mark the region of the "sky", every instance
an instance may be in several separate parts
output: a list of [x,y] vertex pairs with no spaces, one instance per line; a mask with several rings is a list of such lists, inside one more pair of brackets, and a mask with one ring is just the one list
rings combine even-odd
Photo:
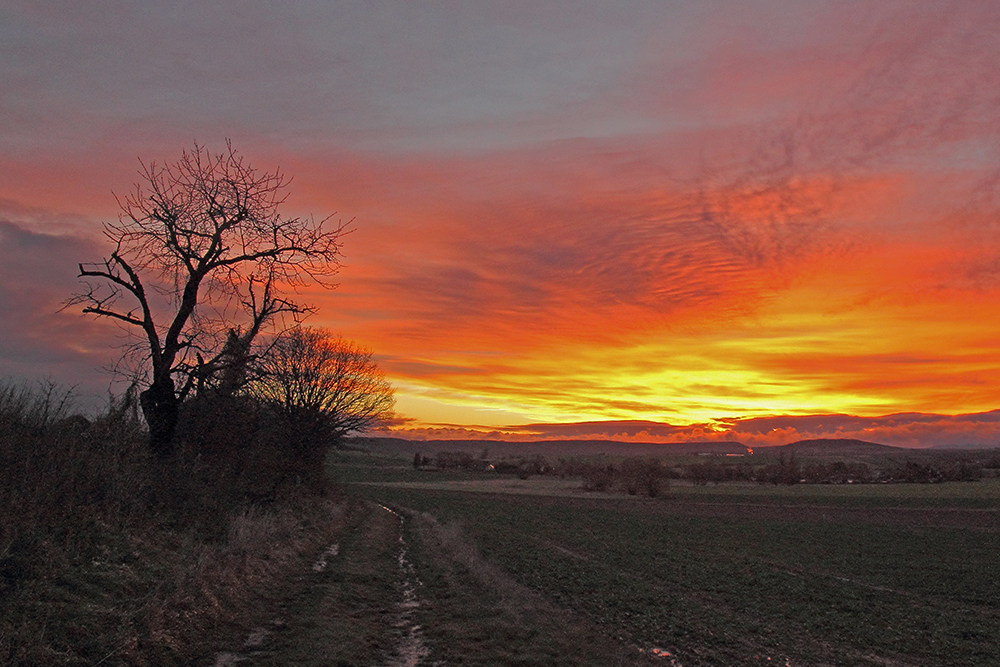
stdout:
[[31,382],[48,377],[90,397],[106,395],[124,331],[60,306],[78,287],[76,263],[99,260],[111,251],[100,230],[139,180],[140,162],[170,163],[198,142],[219,153],[228,139],[251,164],[292,177],[284,212],[350,223],[337,290],[307,289],[298,298],[319,308],[309,323],[329,328],[372,349],[397,391],[398,434],[410,437],[612,437],[649,440],[738,439],[778,445],[802,437],[853,437],[908,446],[1000,443],[1000,231],[1000,7],[996,2],[846,1],[449,1],[155,2],[82,0],[57,4],[8,0],[0,4],[0,375]]

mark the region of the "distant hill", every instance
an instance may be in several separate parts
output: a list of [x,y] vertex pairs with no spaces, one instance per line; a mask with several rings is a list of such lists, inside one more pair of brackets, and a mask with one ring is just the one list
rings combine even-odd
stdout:
[[940,451],[971,450],[990,450],[1000,448],[1000,443],[977,444],[961,443],[946,443],[944,444],[935,444],[930,447],[930,449]]
[[746,446],[738,442],[639,443],[606,440],[547,440],[524,442],[493,440],[410,440],[399,438],[353,438],[346,442],[348,447],[385,455],[398,456],[411,456],[418,452],[430,457],[439,452],[466,452],[478,457],[484,450],[488,450],[488,458],[496,458],[540,455],[548,457],[569,456],[593,456],[603,454],[615,456],[642,456],[676,454],[744,454],[748,451]]
[[887,454],[900,451],[905,448],[852,439],[810,439],[794,442],[786,445],[756,449],[757,453],[783,453],[813,456],[858,456]]

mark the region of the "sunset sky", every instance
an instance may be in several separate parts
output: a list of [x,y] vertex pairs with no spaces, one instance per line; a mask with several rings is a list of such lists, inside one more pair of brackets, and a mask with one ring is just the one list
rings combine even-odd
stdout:
[[399,432],[411,436],[606,437],[653,440],[715,438],[776,445],[801,437],[854,437],[900,445],[1000,442],[1000,404],[1000,2],[887,1],[399,1],[150,3],[120,0],[44,3],[9,0],[0,5],[0,374],[27,379],[50,377],[92,397],[106,393],[121,331],[60,305],[77,288],[76,264],[108,254],[100,223],[117,219],[117,199],[137,183],[139,161],[173,162],[196,141],[221,152],[227,138],[255,167],[282,170],[293,179],[285,213],[352,221],[337,291],[302,294],[320,310],[311,320],[371,348],[398,391]]

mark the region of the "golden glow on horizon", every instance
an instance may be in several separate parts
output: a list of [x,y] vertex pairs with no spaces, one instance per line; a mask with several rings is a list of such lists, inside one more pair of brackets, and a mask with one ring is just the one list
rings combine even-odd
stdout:
[[[891,257],[885,247],[854,258],[848,267],[838,257],[812,267],[808,278],[769,299],[752,317],[699,324],[710,330],[679,331],[666,327],[638,335],[621,345],[569,338],[552,347],[513,349],[503,354],[443,353],[435,360],[442,372],[399,378],[400,410],[414,421],[410,425],[454,424],[483,426],[613,420],[655,420],[680,425],[708,423],[717,418],[842,413],[872,416],[898,412],[921,411],[951,413],[985,411],[997,407],[1000,358],[993,322],[1000,322],[1000,301],[977,292],[914,291],[912,274],[928,270],[931,249],[896,247]],[[877,298],[863,299],[874,290]],[[502,338],[493,342],[501,350]]]

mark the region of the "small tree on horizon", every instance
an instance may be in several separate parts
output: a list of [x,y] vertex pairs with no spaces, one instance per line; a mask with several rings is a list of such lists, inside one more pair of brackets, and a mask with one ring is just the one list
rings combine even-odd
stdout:
[[122,210],[117,223],[105,223],[104,233],[114,250],[100,262],[79,264],[79,276],[85,288],[69,299],[66,305],[83,304],[83,312],[117,321],[135,337],[131,351],[139,362],[131,370],[142,387],[140,403],[153,452],[163,460],[172,456],[180,405],[190,392],[212,384],[232,392],[245,381],[244,371],[254,357],[253,344],[259,334],[289,316],[295,323],[314,309],[291,300],[285,293],[311,282],[333,288],[329,279],[339,271],[342,237],[349,231],[343,224],[327,225],[330,219],[286,218],[277,211],[287,198],[288,181],[280,171],[260,172],[248,165],[227,140],[226,151],[215,156],[198,143],[173,164],[142,164],[140,184],[118,204]]

